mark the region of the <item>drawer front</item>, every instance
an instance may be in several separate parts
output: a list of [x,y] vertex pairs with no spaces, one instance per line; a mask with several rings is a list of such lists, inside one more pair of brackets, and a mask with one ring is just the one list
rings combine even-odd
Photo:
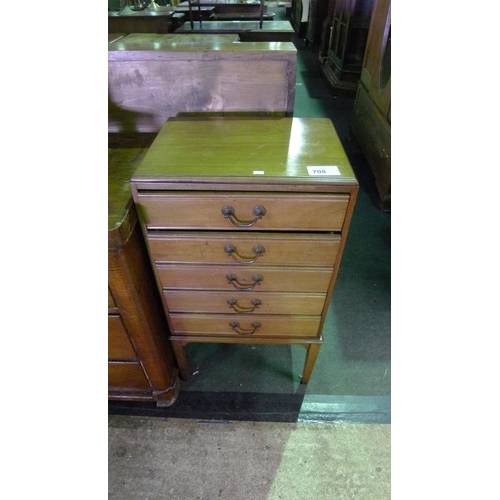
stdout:
[[305,267],[278,267],[253,265],[247,268],[243,268],[237,264],[229,266],[209,265],[183,265],[159,264],[156,269],[163,288],[172,289],[244,291],[251,290],[266,292],[311,292],[326,293],[328,288],[332,273],[332,268],[326,267],[309,268]]
[[146,225],[149,229],[190,229],[245,230],[325,231],[340,231],[343,225],[349,199],[347,194],[328,195],[322,194],[311,195],[303,194],[269,194],[227,193],[221,194],[182,192],[173,194],[149,194],[139,193],[138,197],[140,206]]
[[194,335],[244,337],[317,337],[321,317],[305,316],[276,316],[255,314],[249,315],[187,314],[171,314],[170,318],[176,335]]
[[146,391],[151,389],[140,363],[108,362],[108,390],[142,390]]
[[165,291],[165,295],[168,308],[171,313],[180,312],[207,313],[226,313],[238,316],[246,316],[250,317],[256,314],[274,314],[321,315],[324,305],[326,294],[277,293],[261,292],[212,292],[204,291],[200,292],[186,291]]
[[137,356],[128,336],[120,316],[118,315],[108,315],[108,359],[119,360],[136,359]]
[[272,235],[261,233],[248,234],[222,233],[171,233],[160,235],[148,234],[148,242],[152,256],[156,262],[173,263],[225,264],[230,265],[239,264],[244,267],[254,263],[259,265],[320,266],[333,266],[339,248],[340,236],[333,234],[294,234]]

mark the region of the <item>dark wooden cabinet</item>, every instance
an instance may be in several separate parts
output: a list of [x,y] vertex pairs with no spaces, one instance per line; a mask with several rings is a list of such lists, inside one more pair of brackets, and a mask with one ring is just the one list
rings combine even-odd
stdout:
[[375,4],[370,27],[365,57],[358,87],[351,127],[351,131],[358,141],[367,159],[374,174],[377,188],[380,198],[381,210],[390,211],[391,203],[391,0],[375,0]]
[[364,57],[374,0],[335,0],[332,15],[332,22],[326,60],[322,67],[324,73],[334,91],[355,95]]
[[319,50],[319,60],[321,64],[324,64],[326,61],[330,39],[333,15],[336,0],[327,0],[327,4],[326,13],[324,18],[321,23],[320,33]]
[[327,16],[328,6],[328,0],[310,0],[308,20],[307,26],[306,41],[314,48],[320,44],[322,31],[322,24]]
[[309,4],[309,0],[292,0],[291,5],[291,23],[293,28],[297,34],[299,38],[304,38],[306,35]]
[[108,202],[108,400],[132,400],[156,402],[157,406],[169,406],[175,402],[179,388],[178,372],[168,340],[168,326],[161,305],[161,300],[154,284],[154,278],[138,219],[136,209],[131,197],[129,182],[131,173],[147,148],[135,147],[109,148]]

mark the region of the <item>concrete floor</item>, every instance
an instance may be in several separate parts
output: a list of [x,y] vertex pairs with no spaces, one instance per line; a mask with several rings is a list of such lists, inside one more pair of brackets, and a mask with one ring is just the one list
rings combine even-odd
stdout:
[[110,500],[158,500],[162,499],[183,500],[331,500],[390,500],[390,425],[285,423],[207,421],[112,415],[109,419],[109,452],[108,487]]

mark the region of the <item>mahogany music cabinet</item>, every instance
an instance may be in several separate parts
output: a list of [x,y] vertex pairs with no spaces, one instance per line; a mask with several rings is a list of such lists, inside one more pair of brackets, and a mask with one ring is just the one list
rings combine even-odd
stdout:
[[337,275],[358,190],[358,183],[330,119],[209,117],[192,119],[169,119],[160,131],[131,179],[131,188],[171,333],[170,337],[182,378],[188,380],[189,368],[184,348],[190,342],[265,344],[301,344],[308,350],[301,383],[308,383],[323,339],[322,330]]

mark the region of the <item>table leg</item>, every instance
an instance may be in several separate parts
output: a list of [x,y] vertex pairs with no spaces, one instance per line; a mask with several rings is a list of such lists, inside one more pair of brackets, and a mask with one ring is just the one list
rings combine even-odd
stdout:
[[188,363],[185,352],[184,346],[182,341],[171,340],[171,342],[175,356],[178,367],[181,380],[185,381],[189,380],[190,376],[190,372]]
[[301,381],[302,384],[307,384],[311,375],[319,352],[321,344],[317,343],[309,344],[306,348],[307,350],[305,362],[303,375]]

